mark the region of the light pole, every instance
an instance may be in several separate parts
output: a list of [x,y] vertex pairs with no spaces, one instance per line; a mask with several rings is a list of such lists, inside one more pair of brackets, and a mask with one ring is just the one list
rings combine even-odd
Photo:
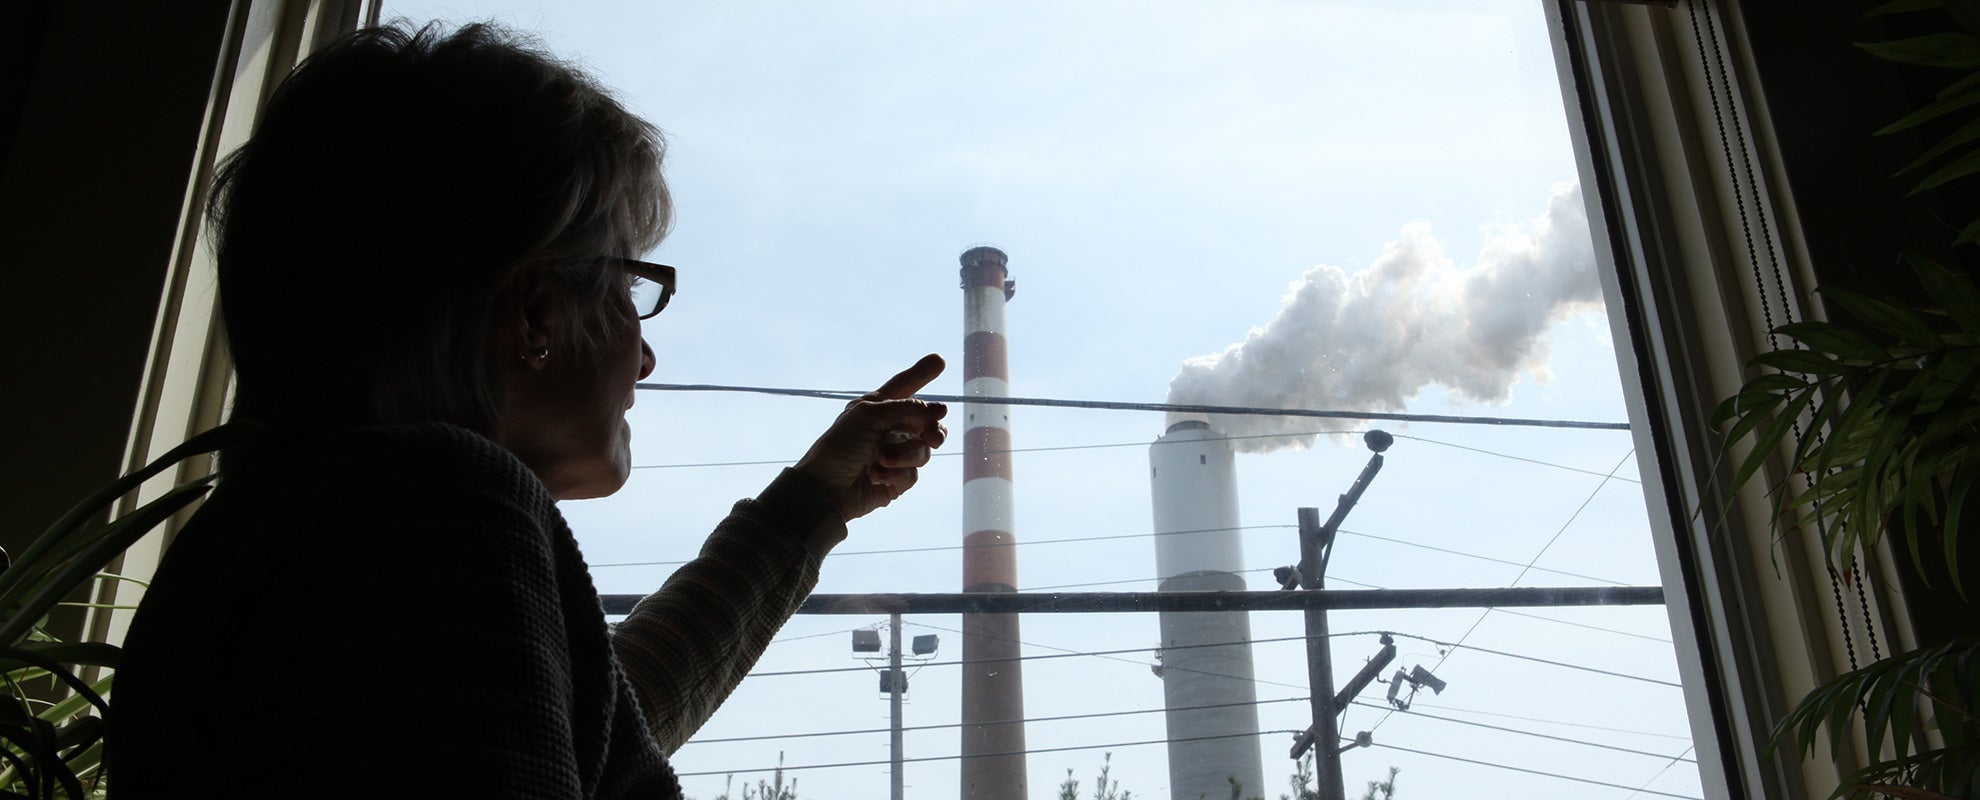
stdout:
[[[903,668],[902,627],[901,615],[893,612],[889,619],[888,667],[880,674],[880,690],[889,695],[891,718],[890,740],[891,800],[904,800],[904,771],[903,700],[908,686]],[[878,633],[870,629],[854,631],[852,648],[855,653],[877,653],[880,649]],[[918,657],[932,656],[938,648],[939,638],[932,634],[913,637],[912,654]]]

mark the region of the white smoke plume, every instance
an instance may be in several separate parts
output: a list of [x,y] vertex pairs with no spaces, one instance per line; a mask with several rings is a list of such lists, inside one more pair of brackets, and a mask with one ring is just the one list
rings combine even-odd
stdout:
[[[1487,405],[1506,402],[1522,373],[1541,381],[1549,379],[1547,329],[1552,322],[1601,305],[1590,234],[1579,184],[1557,184],[1543,216],[1489,238],[1471,268],[1456,268],[1424,222],[1408,224],[1371,267],[1351,276],[1339,267],[1320,264],[1292,284],[1276,318],[1221,353],[1190,358],[1170,384],[1170,403],[1381,412],[1399,412],[1423,388],[1434,383]],[[1235,438],[1331,427],[1313,418],[1215,414],[1209,423]],[[1256,452],[1310,444],[1311,437],[1235,439],[1236,449]],[[1171,422],[1194,415],[1172,415]]]

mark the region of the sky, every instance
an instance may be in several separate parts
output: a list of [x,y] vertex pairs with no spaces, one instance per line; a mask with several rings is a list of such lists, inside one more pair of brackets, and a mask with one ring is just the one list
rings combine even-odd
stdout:
[[[680,294],[644,331],[659,359],[651,382],[864,390],[931,351],[953,364],[928,392],[962,393],[959,253],[985,243],[1007,251],[1017,291],[1007,310],[1012,394],[1028,398],[1211,403],[1619,422],[1627,420],[1611,336],[1597,289],[1562,99],[1539,2],[1502,0],[943,2],[388,2],[387,19],[501,19],[597,74],[628,106],[666,131],[677,229],[650,257],[680,269]],[[1341,730],[1372,730],[1375,746],[1342,756],[1350,796],[1398,767],[1397,797],[1701,795],[1671,645],[1662,607],[1609,608],[1334,612],[1334,632],[1390,631],[1599,670],[1588,671],[1403,637],[1395,666],[1433,668],[1449,687],[1400,714],[1353,707]],[[1658,577],[1628,432],[1403,423],[1384,469],[1344,524],[1328,576],[1337,588],[1655,585]],[[837,402],[733,393],[642,392],[632,412],[635,473],[615,497],[563,504],[604,594],[656,588],[738,498],[752,495],[833,419]],[[1153,590],[1155,571],[1146,446],[1166,428],[1162,413],[1021,407],[1012,412],[1019,590]],[[1165,747],[1160,713],[1163,691],[1151,667],[1155,614],[1025,615],[1025,655],[1130,650],[1025,663],[1027,716],[1082,717],[1028,726],[1030,796],[1046,800],[1071,768],[1088,795],[1106,753],[1121,788],[1144,798],[1168,797]],[[868,665],[851,654],[848,632],[885,618],[798,616],[728,703],[673,760],[688,795],[708,800],[775,767],[886,760],[886,733],[708,741],[887,727],[889,707],[873,673],[763,674]],[[1237,465],[1249,588],[1272,589],[1269,568],[1297,561],[1296,508],[1330,509],[1367,460],[1358,420],[1218,420],[1234,432],[1335,434],[1246,440]],[[923,470],[920,487],[863,521],[826,564],[818,592],[959,592],[962,480],[957,447]],[[940,727],[958,719],[959,617],[908,617],[903,633],[941,636],[936,662],[911,674],[904,724]],[[1304,644],[1297,613],[1259,612],[1251,618],[1261,701],[1305,696]],[[910,797],[957,797],[957,730],[939,727],[906,734]],[[876,798],[888,789],[885,765],[791,770],[803,798]],[[1309,723],[1304,702],[1260,704],[1268,797],[1286,792],[1288,733]],[[1336,682],[1344,682],[1379,645],[1373,634],[1335,637]],[[1549,772],[1629,787],[1609,788],[1532,773]]]

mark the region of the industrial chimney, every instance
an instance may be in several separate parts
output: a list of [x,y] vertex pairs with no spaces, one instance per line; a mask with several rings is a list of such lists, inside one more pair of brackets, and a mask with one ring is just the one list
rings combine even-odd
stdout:
[[[1159,673],[1164,685],[1171,799],[1176,800],[1229,797],[1231,777],[1242,783],[1245,795],[1265,795],[1258,722],[1249,618],[1244,612],[1164,612],[1160,612],[1161,649]],[[1160,591],[1245,590],[1233,452],[1226,437],[1201,420],[1175,422],[1150,448],[1151,486]]]
[[[962,800],[1027,800],[1024,719],[1018,620],[1017,614],[968,614],[963,616],[960,783]],[[1016,584],[1014,521],[1009,406],[964,401],[964,509],[963,592],[1014,592]],[[1016,283],[1008,278],[1006,253],[992,247],[975,247],[961,254],[961,285],[965,294],[964,395],[969,398],[1004,398],[1009,396],[1005,310]]]

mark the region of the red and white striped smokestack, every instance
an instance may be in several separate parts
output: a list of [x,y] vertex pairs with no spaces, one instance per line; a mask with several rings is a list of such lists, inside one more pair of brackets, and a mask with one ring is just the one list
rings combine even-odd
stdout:
[[[964,800],[1027,800],[1023,707],[1018,616],[1013,614],[963,615],[963,668],[961,722],[961,795]],[[1014,489],[1008,405],[964,402],[964,592],[1015,592]],[[964,396],[1001,399],[1009,396],[1005,309],[1016,283],[1008,278],[1008,255],[993,247],[975,247],[961,254],[961,282],[965,297]]]

